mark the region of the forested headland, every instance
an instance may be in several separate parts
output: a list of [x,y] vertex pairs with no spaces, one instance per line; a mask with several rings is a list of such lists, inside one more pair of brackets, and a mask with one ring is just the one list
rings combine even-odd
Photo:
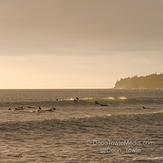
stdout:
[[115,87],[113,88],[120,89],[163,89],[163,73],[159,74],[153,74],[145,76],[136,76],[124,78],[122,78],[115,83]]

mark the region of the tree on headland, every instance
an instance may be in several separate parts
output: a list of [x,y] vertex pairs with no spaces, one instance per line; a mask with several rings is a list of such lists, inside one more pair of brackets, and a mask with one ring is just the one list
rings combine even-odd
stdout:
[[145,76],[139,76],[141,77],[136,76],[124,78],[122,78],[115,83],[115,88],[122,89],[163,89],[163,73],[159,74],[153,74]]

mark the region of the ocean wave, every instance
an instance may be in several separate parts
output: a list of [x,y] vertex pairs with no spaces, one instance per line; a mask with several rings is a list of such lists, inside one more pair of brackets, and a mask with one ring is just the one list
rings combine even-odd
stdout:
[[163,121],[163,111],[161,112],[148,113],[138,114],[116,114],[118,115],[107,114],[103,116],[96,116],[92,117],[88,115],[86,115],[82,118],[78,118],[62,119],[54,119],[42,120],[28,121],[24,121],[4,122],[0,123],[0,130],[3,129],[4,126],[15,126],[26,125],[30,124],[30,126],[35,126],[47,124],[49,125],[62,124],[70,124],[75,123],[73,124],[79,123],[83,123],[83,122],[87,123],[91,122],[95,123],[98,122],[98,123],[106,121],[111,122],[120,122],[139,121],[141,124],[141,121],[146,121],[159,120]]
[[88,117],[80,118],[80,120],[90,120],[90,121],[94,120],[98,121],[96,120],[114,120],[112,119],[117,120],[129,120],[134,119],[132,120],[136,119],[134,120],[139,119],[148,119],[148,118],[152,119],[159,118],[163,120],[163,111],[159,112],[148,113],[136,114],[117,114],[111,115],[113,114],[107,114],[103,116]]
[[132,160],[143,161],[159,161],[163,160],[163,157],[151,157],[143,156],[145,157],[141,156],[143,157],[137,157]]
[[122,97],[118,97],[118,99],[125,100],[128,98],[124,96],[120,96]]
[[77,99],[72,98],[64,99],[60,99],[48,101],[30,101],[12,102],[0,102],[0,107],[3,106],[20,105],[94,105],[96,101],[102,104],[112,105],[117,104],[115,105],[122,104],[153,104],[151,103],[163,104],[163,99],[161,98],[156,98],[158,99],[152,98],[134,98],[130,99],[124,96],[122,96],[116,99],[112,97],[105,98],[101,99],[89,98],[84,98],[76,100]]

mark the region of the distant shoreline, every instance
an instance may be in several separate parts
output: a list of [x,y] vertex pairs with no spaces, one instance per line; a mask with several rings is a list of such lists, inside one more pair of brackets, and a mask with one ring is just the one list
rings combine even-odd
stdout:
[[113,88],[114,90],[118,89],[116,90],[163,90],[163,88]]
[[159,74],[153,74],[145,76],[136,76],[124,78],[122,78],[115,83],[115,87],[113,88],[120,89],[144,89],[142,90],[149,89],[154,89],[158,90],[163,89],[163,73]]

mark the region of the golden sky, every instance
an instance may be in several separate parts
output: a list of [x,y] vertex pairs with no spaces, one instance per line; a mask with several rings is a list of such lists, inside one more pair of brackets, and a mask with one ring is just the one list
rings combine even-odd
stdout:
[[146,75],[157,72],[158,73],[163,72],[163,14],[163,0],[0,0],[0,74],[1,72],[0,88],[109,88],[113,87],[117,79],[135,75]]

